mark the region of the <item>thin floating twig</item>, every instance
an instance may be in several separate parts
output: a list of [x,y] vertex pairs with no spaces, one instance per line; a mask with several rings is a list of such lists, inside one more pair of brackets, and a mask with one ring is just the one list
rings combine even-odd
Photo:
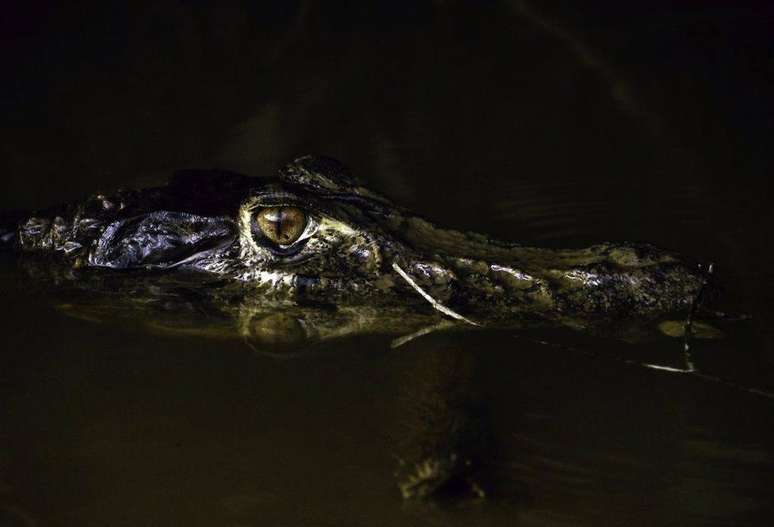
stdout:
[[416,339],[434,332],[448,328],[454,325],[455,323],[445,319],[436,324],[424,327],[410,334],[394,339],[391,343],[391,349],[395,349]]
[[450,317],[467,323],[474,326],[479,326],[481,325],[469,319],[445,306],[436,300],[419,286],[397,263],[393,262],[392,266],[395,271],[424,298],[437,310]]

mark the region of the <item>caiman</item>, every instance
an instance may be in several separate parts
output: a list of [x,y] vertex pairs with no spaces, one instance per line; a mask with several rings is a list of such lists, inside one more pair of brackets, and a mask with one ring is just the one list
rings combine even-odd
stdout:
[[[646,244],[604,243],[580,249],[559,250],[531,247],[437,227],[362,186],[341,163],[326,157],[304,156],[286,165],[275,178],[252,177],[221,170],[185,170],[174,173],[167,186],[94,195],[85,200],[29,214],[8,214],[0,235],[0,246],[18,252],[21,267],[33,277],[33,283],[55,281],[58,289],[73,293],[59,307],[83,318],[131,317],[154,329],[201,335],[239,335],[261,346],[262,353],[287,353],[280,344],[317,341],[354,333],[374,332],[404,335],[393,342],[395,346],[434,330],[456,327],[520,327],[547,324],[594,331],[600,328],[626,328],[631,322],[652,327],[672,314],[688,319],[706,293],[711,267],[690,264],[674,254]],[[413,455],[402,457],[398,483],[405,498],[426,497],[459,483],[476,497],[486,493],[474,477],[477,443],[485,444],[479,415],[458,409],[471,406],[446,398],[444,386],[469,384],[443,375],[423,375],[408,398],[417,409]]]
[[531,322],[583,328],[635,320],[655,321],[669,313],[690,313],[708,283],[707,267],[686,263],[681,257],[648,244],[604,243],[580,249],[551,250],[495,240],[483,235],[439,228],[361,185],[340,162],[330,158],[310,155],[294,160],[279,171],[278,178],[251,177],[223,170],[183,170],[175,173],[166,186],[93,195],[86,200],[28,214],[9,215],[0,231],[0,245],[34,257],[25,264],[40,276],[56,272],[60,283],[111,293],[117,305],[163,297],[166,306],[183,290],[201,300],[206,297],[210,310],[237,322],[239,333],[248,336],[256,331],[269,340],[320,339],[355,332],[407,332],[432,324],[502,326]]

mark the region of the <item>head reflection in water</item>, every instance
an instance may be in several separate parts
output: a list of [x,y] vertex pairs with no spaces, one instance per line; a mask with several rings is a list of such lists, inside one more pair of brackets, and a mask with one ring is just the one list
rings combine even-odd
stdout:
[[689,312],[707,283],[702,267],[685,264],[675,255],[644,244],[601,244],[582,249],[556,250],[527,247],[437,227],[361,186],[339,162],[326,157],[306,156],[287,164],[275,178],[251,177],[229,172],[189,170],[176,173],[165,187],[117,192],[110,196],[98,194],[80,202],[26,215],[2,228],[2,244],[25,255],[23,266],[39,277],[53,276],[60,284],[107,294],[106,303],[87,299],[79,307],[93,311],[135,313],[157,328],[185,326],[185,320],[198,320],[187,331],[229,331],[267,343],[293,343],[365,332],[399,333],[405,337],[451,326],[516,326],[526,323],[549,323],[585,329],[625,319],[655,320],[670,312]]

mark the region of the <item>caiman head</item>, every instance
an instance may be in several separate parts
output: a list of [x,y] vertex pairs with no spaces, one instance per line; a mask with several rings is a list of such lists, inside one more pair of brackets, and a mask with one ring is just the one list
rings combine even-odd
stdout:
[[[494,240],[482,235],[441,229],[363,187],[341,163],[327,157],[305,156],[290,163],[274,178],[261,178],[214,170],[186,170],[176,173],[165,187],[95,195],[84,201],[30,215],[4,231],[1,242],[27,253],[58,253],[75,280],[86,280],[90,271],[105,279],[102,270],[151,272],[154,276],[185,272],[240,295],[240,306],[283,306],[292,311],[299,306],[325,306],[330,310],[358,309],[361,325],[368,310],[401,308],[476,325],[498,325],[519,320],[548,321],[582,327],[601,321],[660,316],[670,312],[689,312],[707,283],[706,269],[685,263],[675,255],[645,244],[602,244],[580,249],[557,250],[527,247]],[[123,280],[137,279],[138,273],[123,273]],[[401,327],[401,316],[392,323]]]

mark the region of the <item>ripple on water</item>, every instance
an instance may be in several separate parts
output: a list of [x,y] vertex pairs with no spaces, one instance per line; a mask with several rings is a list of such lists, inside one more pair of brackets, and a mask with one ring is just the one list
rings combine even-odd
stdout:
[[[650,223],[653,228],[672,227],[676,225],[704,224],[707,220],[709,207],[713,202],[707,189],[689,181],[673,182],[663,187],[634,188],[628,179],[597,181],[570,178],[554,182],[546,181],[515,180],[511,182],[491,205],[491,218],[496,222],[513,226],[531,240],[546,242],[580,238],[599,239],[609,236],[637,237]],[[634,230],[629,224],[633,221],[638,223]]]

